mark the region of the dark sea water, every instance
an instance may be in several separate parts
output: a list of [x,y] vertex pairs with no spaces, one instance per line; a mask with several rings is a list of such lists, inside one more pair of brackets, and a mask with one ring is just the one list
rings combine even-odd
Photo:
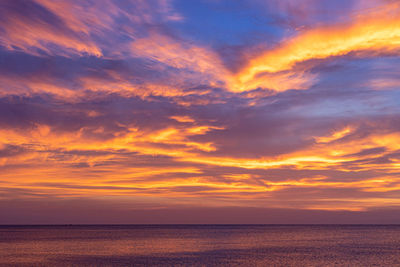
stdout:
[[201,225],[141,225],[117,226],[0,226],[0,266],[400,266],[400,226],[356,225],[308,225]]

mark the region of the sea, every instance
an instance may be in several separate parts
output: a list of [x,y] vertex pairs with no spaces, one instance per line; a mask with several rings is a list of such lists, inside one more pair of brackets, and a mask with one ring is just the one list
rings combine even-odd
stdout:
[[400,225],[394,225],[58,225],[48,226],[0,226],[0,266],[145,266],[353,266],[400,266]]

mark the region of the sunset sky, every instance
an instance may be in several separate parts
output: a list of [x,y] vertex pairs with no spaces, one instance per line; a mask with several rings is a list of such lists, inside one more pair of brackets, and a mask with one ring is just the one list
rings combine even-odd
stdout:
[[399,223],[400,216],[400,2],[387,0],[90,0],[1,0],[0,9],[0,223],[340,223]]

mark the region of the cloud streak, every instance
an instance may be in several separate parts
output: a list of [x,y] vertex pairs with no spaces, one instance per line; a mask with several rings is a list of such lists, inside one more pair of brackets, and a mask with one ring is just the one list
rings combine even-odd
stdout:
[[[0,198],[3,203],[15,201],[15,211],[25,212],[24,203],[31,203],[34,211],[45,201],[51,206],[42,215],[66,203],[80,202],[89,209],[106,202],[105,208],[117,210],[122,221],[127,207],[143,207],[149,211],[215,209],[259,210],[267,206],[276,211],[324,214],[352,213],[357,214],[398,209],[400,186],[399,82],[396,70],[400,65],[398,51],[399,39],[398,6],[396,2],[356,1],[331,4],[313,0],[313,7],[293,5],[293,1],[238,1],[233,7],[226,1],[193,3],[197,10],[179,1],[54,1],[5,1],[0,9]],[[201,21],[208,15],[207,26]]]
[[261,55],[250,60],[237,76],[240,86],[246,86],[247,83],[254,83],[254,77],[263,72],[273,73],[285,71],[293,69],[295,65],[312,60],[326,59],[332,57],[342,56],[352,53],[356,56],[370,56],[371,52],[380,55],[398,52],[399,46],[400,34],[399,30],[400,20],[398,15],[399,5],[395,2],[379,8],[378,11],[370,12],[366,15],[363,14],[355,17],[350,23],[342,23],[335,25],[322,26],[299,32],[296,36],[287,39],[280,44],[275,49],[264,51]]

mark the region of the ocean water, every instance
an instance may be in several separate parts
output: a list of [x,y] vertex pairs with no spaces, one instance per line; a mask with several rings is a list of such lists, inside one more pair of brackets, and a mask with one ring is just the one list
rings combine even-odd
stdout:
[[103,226],[0,226],[0,266],[400,266],[400,226],[358,225],[164,225],[105,225]]

